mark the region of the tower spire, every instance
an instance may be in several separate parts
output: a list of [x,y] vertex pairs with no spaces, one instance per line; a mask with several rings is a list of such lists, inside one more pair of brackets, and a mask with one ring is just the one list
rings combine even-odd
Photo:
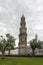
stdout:
[[24,9],[22,9],[22,16],[24,16]]

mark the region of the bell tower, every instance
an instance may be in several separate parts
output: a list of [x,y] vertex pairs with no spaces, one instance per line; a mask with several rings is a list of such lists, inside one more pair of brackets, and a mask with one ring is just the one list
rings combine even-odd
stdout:
[[27,53],[27,31],[25,19],[24,15],[22,15],[20,24],[20,28],[19,39],[19,55],[26,55]]

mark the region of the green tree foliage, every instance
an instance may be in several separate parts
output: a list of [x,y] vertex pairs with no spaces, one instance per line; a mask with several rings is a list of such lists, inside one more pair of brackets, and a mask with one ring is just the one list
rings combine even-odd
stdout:
[[36,38],[30,41],[30,45],[32,49],[33,53],[31,54],[35,55],[35,53],[34,52],[36,48],[41,49],[41,45],[40,41],[37,41],[37,35],[34,37]]
[[33,53],[31,54],[35,55],[34,50],[35,52],[36,44],[35,40],[31,40],[30,43],[30,45],[32,49]]
[[15,40],[13,36],[9,34],[6,34],[7,42],[9,44],[7,48],[8,51],[9,49],[9,53],[8,53],[10,56],[10,50],[13,50],[15,45]]
[[10,50],[13,49],[14,49],[15,44],[15,40],[13,36],[9,34],[6,34],[6,38],[5,38],[2,36],[0,36],[0,50],[2,53],[2,58],[5,58],[5,51],[8,50],[9,50],[9,54],[10,54]]
[[0,50],[2,53],[2,58],[6,57],[5,56],[5,52],[6,48],[8,45],[7,41],[6,40],[2,35],[0,38]]
[[38,43],[37,47],[40,49],[41,49],[41,42],[39,40]]

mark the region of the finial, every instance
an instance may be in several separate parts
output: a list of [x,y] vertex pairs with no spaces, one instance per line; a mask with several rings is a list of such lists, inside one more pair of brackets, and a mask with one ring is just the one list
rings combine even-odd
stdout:
[[22,13],[21,20],[24,21],[25,21],[24,12],[22,9]]
[[24,18],[24,10],[22,10],[22,15]]

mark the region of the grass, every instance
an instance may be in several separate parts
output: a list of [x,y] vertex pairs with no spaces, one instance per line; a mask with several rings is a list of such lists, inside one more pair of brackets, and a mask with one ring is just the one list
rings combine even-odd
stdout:
[[0,65],[43,65],[43,58],[41,58],[33,57],[35,58],[31,57],[8,57],[4,59],[1,59],[0,57]]

